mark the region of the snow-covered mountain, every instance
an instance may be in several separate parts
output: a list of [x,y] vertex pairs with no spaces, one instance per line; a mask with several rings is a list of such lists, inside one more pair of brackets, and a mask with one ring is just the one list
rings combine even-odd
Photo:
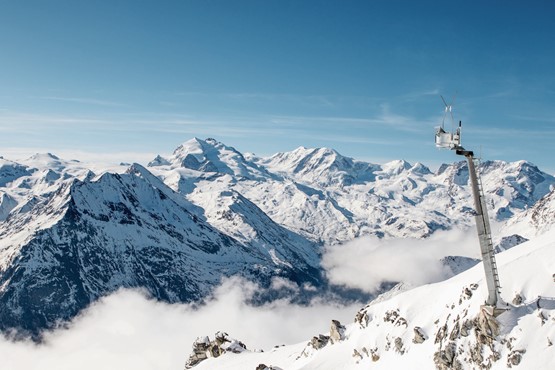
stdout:
[[[341,243],[363,235],[373,234],[382,237],[427,237],[437,230],[469,226],[474,220],[470,217],[460,217],[472,213],[472,203],[466,161],[443,165],[434,173],[420,163],[413,165],[401,160],[379,165],[347,158],[330,149],[307,149],[302,147],[287,153],[280,153],[268,158],[258,158],[251,156],[247,159],[235,150],[212,139],[193,139],[180,146],[169,159],[159,158],[150,169],[169,186],[205,210],[211,199],[232,189],[252,202],[277,223],[315,242],[330,244]],[[490,204],[492,216],[501,223],[531,207],[554,187],[555,178],[526,161],[510,163],[499,161],[485,161],[481,167],[483,185]],[[188,165],[184,159],[192,156],[212,169],[208,172],[202,167]]]
[[[413,165],[401,160],[379,165],[347,158],[330,149],[299,149],[267,158],[246,155],[213,139],[195,139],[182,143],[169,157],[158,156],[145,168],[137,164],[105,168],[76,161],[67,161],[50,154],[37,155],[17,163],[0,157],[0,329],[37,333],[41,329],[55,326],[58,321],[70,318],[96,299],[123,287],[143,288],[156,298],[170,302],[187,302],[200,300],[224,277],[239,275],[270,288],[274,277],[287,278],[300,287],[298,298],[327,291],[328,287],[320,262],[322,244],[340,244],[361,236],[426,238],[438,230],[469,227],[473,223],[467,166],[464,162],[441,166],[435,173],[420,163]],[[492,215],[503,225],[519,221],[520,229],[504,227],[498,237],[502,250],[524,241],[528,221],[541,231],[549,228],[552,212],[554,178],[526,161],[510,163],[495,161],[481,165],[483,182]],[[470,266],[472,261],[457,258],[444,261],[453,271],[458,272]],[[279,292],[269,292],[265,299],[280,296]]]
[[532,241],[526,242],[498,255],[498,261],[505,311],[495,319],[481,309],[487,295],[482,264],[445,281],[413,289],[373,301],[354,315],[353,322],[342,324],[330,318],[331,325],[304,342],[276,347],[266,352],[248,350],[259,346],[255,343],[242,343],[221,332],[211,342],[209,338],[200,338],[193,345],[193,351],[186,362],[188,366],[198,370],[219,369],[285,369],[289,370],[312,369],[358,369],[362,368],[383,369],[504,369],[509,368],[532,369],[551,369],[555,366],[555,229]]
[[[301,285],[308,284],[312,288],[322,285],[317,250],[312,244],[258,214],[253,219],[264,236],[258,244],[248,244],[226,235],[205,221],[200,210],[180,195],[174,192],[140,165],[132,165],[125,174],[106,173],[96,178],[63,182],[58,189],[39,198],[28,209],[18,208],[0,224],[0,287],[0,328],[4,331],[15,329],[22,333],[37,334],[39,329],[52,327],[60,320],[68,320],[93,301],[123,287],[139,287],[158,299],[170,302],[186,302],[197,301],[206,296],[222,277],[240,275],[269,287],[273,277],[281,276]],[[246,200],[244,207],[221,216],[225,218],[250,212],[261,213]]]
[[532,238],[552,229],[555,224],[555,189],[552,189],[549,193],[535,203],[532,207],[528,208],[523,212],[510,219],[504,226],[502,231],[506,233],[510,230],[527,238]]

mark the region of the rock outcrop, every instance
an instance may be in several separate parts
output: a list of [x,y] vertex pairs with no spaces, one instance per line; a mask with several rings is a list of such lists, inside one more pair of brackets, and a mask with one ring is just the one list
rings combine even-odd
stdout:
[[336,320],[332,320],[331,324],[330,333],[330,339],[332,343],[335,343],[341,341],[345,339],[345,326],[343,326],[340,322]]
[[[223,332],[216,332],[214,340],[211,341],[208,336],[197,338],[192,346],[193,351],[189,357],[185,365],[185,369],[190,369],[197,365],[208,358],[213,357],[218,357],[227,352],[236,353],[241,353],[247,349],[243,343],[235,339],[229,337],[227,333]],[[275,368],[270,368],[271,369],[277,369]]]

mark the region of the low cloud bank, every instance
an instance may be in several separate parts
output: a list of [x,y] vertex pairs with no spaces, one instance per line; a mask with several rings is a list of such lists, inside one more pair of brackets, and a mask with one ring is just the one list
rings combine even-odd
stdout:
[[[166,304],[147,298],[140,291],[122,290],[100,300],[85,311],[71,323],[68,329],[61,329],[46,334],[44,344],[39,345],[29,342],[12,342],[0,336],[0,368],[10,370],[119,370],[123,369],[144,370],[181,370],[191,351],[191,345],[197,336],[213,336],[216,331],[223,331],[245,343],[249,349],[269,349],[276,345],[308,341],[313,335],[328,332],[331,319],[337,319],[345,323],[351,322],[360,305],[344,306],[317,299],[307,306],[300,306],[283,299],[261,306],[253,306],[247,303],[260,288],[254,284],[237,277],[222,282],[208,301],[200,307],[184,304]],[[445,279],[450,274],[438,260],[447,255],[462,255],[475,257],[479,254],[475,234],[471,231],[438,233],[425,240],[381,240],[373,238],[363,238],[341,245],[326,248],[323,258],[323,263],[331,282],[372,293],[385,281],[404,281],[417,285]],[[308,288],[295,286],[292,282],[277,278],[272,283],[273,289],[287,289],[294,291]]]
[[477,258],[479,254],[479,248],[475,233],[471,230],[459,231],[437,232],[427,239],[381,239],[374,237],[363,237],[344,244],[326,247],[323,257],[322,264],[326,271],[328,277],[332,283],[352,288],[357,288],[369,293],[375,293],[383,282],[404,282],[414,285],[420,285],[440,281],[452,276],[452,271],[441,263],[439,259],[450,255],[467,256]]
[[70,328],[48,333],[44,344],[38,345],[28,342],[12,342],[0,337],[0,368],[10,370],[99,370],[119,370],[123,369],[144,370],[183,369],[186,360],[191,351],[191,344],[197,336],[213,335],[217,331],[223,331],[245,343],[249,349],[269,349],[276,345],[307,341],[314,335],[329,331],[330,319],[337,319],[344,322],[351,322],[359,306],[344,306],[315,300],[310,306],[299,306],[282,299],[257,308],[246,303],[258,288],[255,284],[234,278],[223,282],[206,304],[199,308],[183,304],[167,304],[148,299],[139,291],[122,290],[97,302],[71,323]]

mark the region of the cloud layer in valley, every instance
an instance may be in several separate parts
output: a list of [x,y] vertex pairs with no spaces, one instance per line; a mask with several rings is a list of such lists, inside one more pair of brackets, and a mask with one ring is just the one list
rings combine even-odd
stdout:
[[[191,351],[192,342],[199,336],[213,336],[216,331],[223,331],[245,343],[250,350],[269,349],[276,345],[297,343],[309,340],[312,336],[329,331],[330,319],[337,319],[345,323],[351,322],[360,304],[346,306],[320,299],[307,306],[296,305],[285,299],[259,306],[247,304],[260,287],[237,277],[223,281],[204,305],[161,303],[146,297],[142,292],[134,290],[121,290],[98,301],[71,322],[67,329],[59,329],[46,334],[44,343],[39,345],[29,342],[12,342],[0,336],[0,368],[11,370],[72,370],[78,368],[83,370],[110,369],[159,370],[182,369]],[[383,281],[404,281],[415,285],[438,281],[451,275],[438,260],[447,255],[464,255],[476,257],[478,250],[473,232],[443,232],[423,240],[381,240],[373,238],[363,238],[341,245],[327,247],[323,256],[323,264],[332,283],[373,293]],[[295,286],[292,282],[276,278],[271,289],[288,289],[294,291],[307,288]]]
[[459,231],[437,232],[427,239],[379,239],[375,237],[364,237],[339,245],[327,246],[323,256],[322,265],[327,270],[327,275],[332,283],[352,288],[357,288],[369,293],[375,293],[383,282],[397,282],[401,281],[413,285],[420,285],[440,281],[452,276],[451,270],[440,262],[441,258],[451,255],[477,257],[479,250],[475,234],[470,230],[466,232]]
[[312,336],[329,331],[330,319],[338,319],[344,322],[350,322],[360,305],[346,306],[318,301],[309,306],[301,306],[282,300],[256,307],[246,303],[256,290],[257,286],[239,279],[231,279],[223,282],[208,302],[199,308],[183,304],[165,304],[148,299],[139,291],[122,290],[97,302],[72,322],[68,329],[60,329],[47,334],[44,344],[38,345],[28,342],[12,342],[0,337],[0,368],[8,370],[98,370],[119,370],[123,369],[146,370],[182,369],[187,358],[191,352],[191,346],[196,337],[208,335],[212,337],[216,331],[223,331],[245,343],[249,349],[269,349],[275,345],[308,341]]

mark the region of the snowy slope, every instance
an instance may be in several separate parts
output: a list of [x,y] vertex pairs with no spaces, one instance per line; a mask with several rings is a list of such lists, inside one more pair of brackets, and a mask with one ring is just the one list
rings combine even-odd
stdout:
[[185,142],[174,150],[172,155],[166,159],[159,156],[149,163],[149,167],[168,166],[171,168],[185,168],[202,172],[214,172],[232,175],[236,177],[254,179],[269,176],[265,169],[261,168],[254,163],[246,160],[242,154],[232,147],[227,146],[211,138],[204,140],[194,138]]
[[[239,354],[229,353],[202,361],[194,369],[253,369],[262,364],[278,369],[349,369],[372,368],[380,369],[405,368],[431,369],[464,368],[482,368],[503,369],[516,366],[522,369],[550,369],[555,367],[555,247],[555,229],[534,240],[524,243],[498,255],[503,300],[510,303],[506,307],[510,309],[497,317],[499,329],[493,336],[486,333],[487,324],[477,318],[483,317],[480,308],[487,294],[482,264],[446,281],[413,289],[364,307],[355,316],[355,323],[348,323],[343,333],[325,333],[323,337],[294,345],[278,347],[262,353],[245,351]],[[257,347],[256,343],[245,343],[247,347]]]
[[286,277],[299,284],[321,285],[317,254],[311,243],[297,244],[289,241],[286,236],[270,245],[258,245],[256,249],[220,232],[197,215],[196,207],[181,196],[175,193],[140,165],[132,165],[126,174],[106,173],[96,179],[76,180],[62,184],[57,190],[41,198],[26,212],[12,213],[0,226],[0,323],[2,330],[14,329],[35,334],[41,329],[55,326],[58,320],[67,320],[96,299],[123,287],[139,287],[158,299],[170,302],[188,302],[201,300],[225,276],[239,275],[268,287],[275,276]]
[[37,203],[43,200],[62,186],[71,182],[75,179],[83,180],[93,178],[99,174],[107,172],[119,173],[124,172],[126,168],[122,166],[114,166],[110,168],[106,168],[73,160],[63,160],[50,153],[36,154],[29,158],[16,162],[0,157],[0,222],[5,220],[10,213],[19,214],[27,212]]
[[504,225],[503,230],[506,234],[510,230],[523,236],[530,238],[543,233],[553,228],[555,224],[555,187],[547,194],[524,212],[515,216]]
[[[435,174],[419,162],[413,165],[401,160],[380,165],[359,161],[345,157],[333,150],[324,148],[309,149],[301,147],[291,152],[279,153],[269,158],[243,157],[234,149],[212,139],[193,139],[178,147],[170,158],[153,161],[152,171],[173,189],[187,196],[189,200],[203,208],[209,207],[206,196],[202,194],[207,186],[222,193],[232,189],[252,202],[277,223],[313,241],[328,244],[341,243],[363,235],[376,235],[380,237],[426,237],[438,230],[469,226],[473,221],[471,216],[472,196],[469,190],[469,179],[466,161],[448,165],[442,165]],[[482,178],[492,217],[499,222],[504,222],[529,208],[550,191],[555,179],[526,161],[510,163],[499,161],[485,161],[481,167]],[[183,158],[193,158],[204,165],[189,165]]]

